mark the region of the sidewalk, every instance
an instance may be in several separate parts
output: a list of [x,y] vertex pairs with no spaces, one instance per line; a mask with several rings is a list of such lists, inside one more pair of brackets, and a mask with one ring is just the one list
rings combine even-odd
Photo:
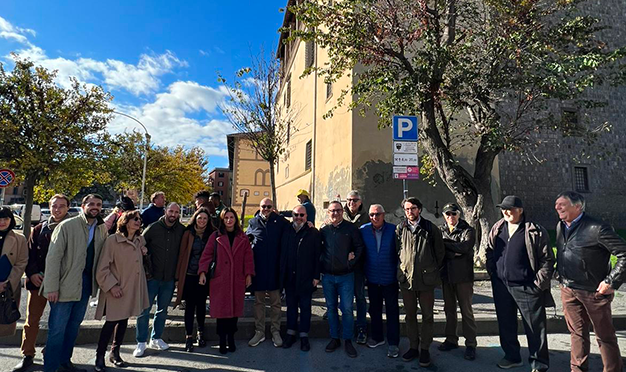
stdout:
[[[498,331],[490,281],[476,281],[474,287],[473,307],[479,335],[497,335]],[[315,293],[313,299],[311,337],[318,338],[328,338],[328,322],[321,318],[326,309],[322,290],[320,286]],[[557,282],[553,281],[552,294],[555,300],[556,308],[547,308],[550,333],[568,333],[563,316],[560,294]],[[184,336],[183,310],[179,308],[172,310],[171,306],[163,339],[169,342],[184,342]],[[82,325],[77,344],[96,343],[103,321],[94,320],[95,307],[89,307]],[[626,330],[626,285],[621,290],[617,291],[612,305],[614,326],[619,330]],[[249,339],[254,335],[253,300],[245,300],[244,317],[239,320],[239,331],[236,336],[240,339]],[[435,304],[435,336],[442,336],[444,331],[445,319],[441,289],[437,289]],[[21,332],[26,311],[26,291],[22,291],[23,295],[21,306],[22,319],[18,323],[18,331],[16,335],[0,339],[0,345],[20,345]],[[216,340],[215,325],[215,319],[207,318],[205,335],[208,340]],[[38,337],[38,343],[44,343],[47,337],[47,308],[41,322],[41,330]],[[401,334],[405,336],[404,309],[401,297],[399,293],[401,329]],[[126,341],[134,341],[134,333],[135,322],[133,318],[129,322],[129,330],[126,334]],[[285,326],[285,316],[286,308],[283,300],[283,331]],[[520,322],[520,332],[524,333]],[[269,318],[267,325],[269,331]]]

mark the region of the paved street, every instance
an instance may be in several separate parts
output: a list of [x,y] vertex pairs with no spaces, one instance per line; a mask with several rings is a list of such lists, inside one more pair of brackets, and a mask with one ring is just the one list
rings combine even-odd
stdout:
[[[237,341],[238,349],[235,353],[223,356],[218,352],[214,342],[209,342],[210,347],[199,349],[194,353],[185,353],[183,344],[173,344],[170,350],[162,352],[148,351],[146,357],[138,359],[131,356],[134,345],[128,344],[122,347],[122,357],[132,364],[126,371],[247,371],[251,372],[264,371],[280,372],[285,371],[363,371],[371,372],[420,370],[421,371],[452,371],[475,372],[502,371],[494,365],[503,356],[496,336],[484,336],[478,338],[479,346],[476,360],[472,362],[463,359],[463,348],[444,353],[436,349],[443,338],[436,338],[431,350],[433,365],[428,368],[420,368],[417,361],[407,363],[399,359],[390,359],[386,357],[386,345],[373,350],[362,346],[357,347],[359,355],[356,359],[349,359],[342,349],[332,353],[323,352],[327,339],[311,339],[312,349],[309,353],[301,352],[298,347],[298,342],[291,350],[275,349],[269,340],[255,348],[248,347],[245,341]],[[551,334],[549,338],[552,371],[567,371],[569,360],[569,334]],[[10,371],[11,367],[19,360],[19,351],[17,347],[2,346],[0,350],[0,367],[2,371]],[[73,361],[88,366],[90,370],[94,360],[95,345],[83,345],[76,348]],[[590,372],[601,372],[602,368],[597,346],[594,341],[592,348],[591,367]],[[626,350],[626,332],[619,332],[621,350]],[[510,371],[529,371],[530,367],[526,364]],[[401,351],[407,350],[408,339],[401,339]],[[524,337],[520,337],[522,347],[526,345]],[[122,369],[108,368],[109,371],[122,371]],[[527,358],[527,351],[523,349],[523,358]],[[37,363],[41,363],[40,355],[37,355]],[[33,371],[42,371],[40,367]]]

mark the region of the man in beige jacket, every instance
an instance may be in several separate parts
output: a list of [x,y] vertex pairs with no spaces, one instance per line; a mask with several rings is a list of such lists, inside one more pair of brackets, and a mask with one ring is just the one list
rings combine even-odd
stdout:
[[102,247],[107,236],[107,230],[100,215],[103,199],[98,194],[89,194],[82,199],[82,212],[77,216],[63,221],[53,232],[46,262],[46,271],[42,287],[42,292],[47,298],[51,306],[48,336],[44,361],[44,372],[62,371],[73,372],[87,371],[76,367],[71,362],[72,353],[81,323],[84,317],[90,296],[95,296],[97,289],[97,284],[95,278],[95,270]]

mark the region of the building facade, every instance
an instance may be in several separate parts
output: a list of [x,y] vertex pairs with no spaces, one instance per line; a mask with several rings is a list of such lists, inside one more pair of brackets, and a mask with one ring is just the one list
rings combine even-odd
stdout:
[[[293,107],[297,115],[291,128],[286,151],[276,166],[277,204],[280,209],[289,209],[296,204],[295,193],[300,189],[309,190],[317,210],[317,224],[321,223],[327,215],[324,211],[330,201],[337,199],[344,201],[348,192],[354,188],[361,193],[365,205],[379,203],[383,205],[391,222],[404,217],[399,205],[403,195],[402,181],[393,179],[391,128],[378,129],[377,119],[373,114],[363,117],[357,112],[348,110],[349,96],[331,118],[322,118],[335,104],[340,91],[350,86],[357,70],[328,85],[315,72],[303,77],[302,72],[309,67],[323,66],[329,61],[325,51],[313,43],[298,40],[285,42],[289,35],[282,33],[277,54],[285,77],[280,93],[286,107]],[[557,132],[541,133],[543,145],[531,158],[514,153],[502,153],[495,162],[492,172],[492,191],[495,204],[506,194],[516,194],[523,198],[526,211],[538,222],[553,230],[558,219],[553,209],[555,196],[566,189],[582,191],[588,200],[587,211],[605,219],[618,228],[626,228],[626,212],[616,207],[626,201],[626,173],[620,168],[621,160],[626,158],[626,149],[620,145],[626,137],[626,89],[606,87],[591,92],[594,98],[603,97],[609,102],[608,106],[589,113],[573,112],[576,121],[587,119],[591,122],[609,122],[613,125],[611,133],[601,135],[595,144],[588,146],[576,139],[563,137]],[[420,198],[424,205],[424,215],[431,220],[441,221],[441,207],[455,199],[436,174],[432,180],[408,181],[409,194]],[[626,42],[626,3],[610,0],[611,6],[596,4],[589,8],[589,12],[600,17],[613,26],[604,39]],[[476,149],[469,147],[457,152],[457,158],[469,172],[473,171],[472,160]],[[294,29],[302,27],[291,12],[286,10],[283,27]],[[565,105],[558,105],[553,109],[558,115],[572,114]]]
[[269,163],[261,158],[243,134],[231,134],[227,136],[229,160],[229,168],[232,180],[230,193],[231,197],[231,206],[240,214],[243,206],[244,198],[246,201],[244,216],[252,216],[259,208],[260,201],[266,197],[271,197],[271,187],[269,169]]
[[218,192],[221,197],[222,201],[225,205],[230,206],[232,202],[230,193],[231,187],[231,170],[227,168],[214,168],[209,174],[209,184],[214,192]]

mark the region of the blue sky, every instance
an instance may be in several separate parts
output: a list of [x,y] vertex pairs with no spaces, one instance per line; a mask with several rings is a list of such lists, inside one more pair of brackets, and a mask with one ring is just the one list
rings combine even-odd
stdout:
[[[256,54],[263,48],[268,52],[277,45],[278,39],[277,29],[282,25],[283,14],[278,10],[286,6],[287,0],[233,1],[229,0],[135,1],[108,0],[99,2],[83,1],[2,0],[0,11],[0,61],[12,69],[10,52],[16,52],[47,68],[59,70],[58,83],[63,86],[71,75],[86,83],[101,85],[115,96],[113,104],[117,110],[134,116],[146,125],[155,144],[171,146],[178,144],[203,147],[209,158],[209,168],[228,166],[225,135],[234,131],[220,114],[218,106],[225,99],[224,90],[217,82],[217,70],[229,78],[239,68],[248,66],[251,53]],[[131,120],[118,116],[111,122],[109,130],[115,133],[136,127]]]

